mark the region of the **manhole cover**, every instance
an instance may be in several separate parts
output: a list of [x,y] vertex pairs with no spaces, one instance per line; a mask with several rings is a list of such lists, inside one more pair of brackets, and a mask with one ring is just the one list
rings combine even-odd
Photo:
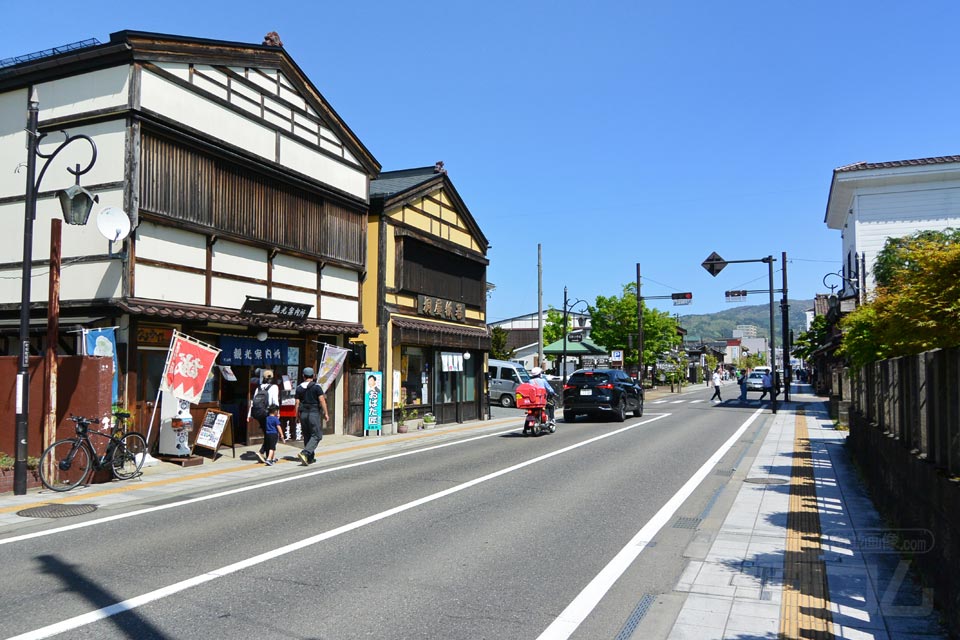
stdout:
[[760,484],[777,485],[786,484],[790,481],[781,478],[761,477],[757,477],[755,478],[747,478],[743,481],[749,483]]
[[91,513],[97,509],[97,505],[89,504],[47,504],[22,510],[16,513],[22,517],[47,518],[60,518],[78,516]]

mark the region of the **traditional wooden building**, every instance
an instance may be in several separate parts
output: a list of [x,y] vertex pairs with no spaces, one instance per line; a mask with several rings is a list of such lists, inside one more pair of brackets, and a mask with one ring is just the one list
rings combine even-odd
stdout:
[[440,423],[478,419],[484,416],[485,355],[489,350],[489,334],[485,324],[487,251],[490,245],[440,163],[435,166],[381,173],[370,187],[371,206],[368,236],[368,268],[377,285],[363,287],[363,323],[367,332],[358,339],[366,345],[367,366],[384,373],[384,420],[388,430],[396,421],[394,410],[401,406],[418,417],[431,412]]
[[[77,353],[76,328],[117,326],[121,398],[142,425],[150,414],[173,329],[223,349],[218,364],[231,367],[209,379],[198,413],[211,406],[232,413],[238,441],[251,443],[263,437],[257,423],[246,419],[251,379],[258,367],[269,367],[297,382],[302,366],[315,365],[322,342],[343,346],[361,334],[361,291],[366,259],[369,182],[380,170],[378,163],[272,34],[260,45],[128,31],[114,33],[105,45],[95,41],[6,61],[0,72],[0,156],[15,164],[25,157],[23,127],[32,90],[38,92],[40,125],[46,151],[62,139],[57,130],[90,136],[99,151],[94,166],[83,178],[83,186],[99,196],[99,205],[121,209],[131,222],[132,235],[113,245],[99,233],[96,224],[63,228],[59,352]],[[65,168],[89,161],[89,149],[78,143],[51,164],[41,184],[34,242],[31,349],[41,354],[47,306],[48,245],[51,219],[60,215],[54,194],[74,181]],[[18,354],[22,225],[10,223],[0,242],[7,257],[0,267],[0,327],[6,354]],[[10,222],[24,219],[24,180],[10,171],[0,172],[0,213]],[[329,398],[333,416],[328,433],[344,429],[346,401],[340,384]]]

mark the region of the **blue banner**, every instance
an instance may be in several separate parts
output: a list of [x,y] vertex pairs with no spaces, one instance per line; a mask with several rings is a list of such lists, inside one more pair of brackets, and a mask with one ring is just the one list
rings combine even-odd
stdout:
[[235,366],[246,365],[258,366],[265,365],[286,365],[288,341],[284,339],[268,339],[262,342],[252,337],[222,336],[219,341],[221,352],[219,357],[218,364]]
[[365,412],[364,421],[364,429],[380,431],[382,427],[382,372],[370,372],[365,374],[364,401]]
[[116,343],[115,328],[108,328],[87,330],[84,332],[85,348],[86,355],[91,356],[111,357],[113,361],[112,403],[117,405],[118,399],[118,384],[119,376]]

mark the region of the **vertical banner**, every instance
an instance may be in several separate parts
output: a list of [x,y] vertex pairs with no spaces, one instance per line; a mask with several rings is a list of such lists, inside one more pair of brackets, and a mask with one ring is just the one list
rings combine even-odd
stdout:
[[118,386],[119,374],[116,344],[115,327],[97,329],[83,330],[85,354],[91,356],[111,357],[113,361],[112,404],[118,404]]
[[365,409],[364,426],[365,431],[381,431],[382,427],[382,386],[383,376],[382,372],[376,371],[365,374],[364,405]]
[[161,379],[160,390],[192,403],[197,403],[200,399],[207,379],[220,350],[174,330],[174,332],[164,371]]
[[337,347],[329,344],[324,344],[321,360],[318,368],[316,380],[325,394],[336,381],[342,372],[344,363],[350,351],[349,349]]

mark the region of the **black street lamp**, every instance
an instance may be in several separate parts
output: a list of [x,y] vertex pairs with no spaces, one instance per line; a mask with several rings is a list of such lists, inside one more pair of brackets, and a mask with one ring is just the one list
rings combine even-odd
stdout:
[[[65,219],[68,224],[85,225],[97,197],[79,185],[79,176],[90,171],[97,159],[97,149],[92,139],[85,135],[70,135],[63,131],[64,141],[50,154],[40,152],[39,146],[46,134],[38,134],[39,99],[36,88],[32,88],[28,105],[26,182],[21,304],[19,333],[20,349],[16,387],[16,411],[14,483],[14,495],[26,495],[26,472],[28,433],[29,393],[29,333],[33,232],[33,227],[36,214],[36,202],[40,184],[50,163],[63,149],[76,140],[84,140],[90,144],[93,154],[88,165],[82,169],[79,164],[66,170],[76,177],[75,185],[57,193]],[[36,176],[36,157],[46,160]]]
[[[775,326],[774,281],[773,264],[775,260],[772,255],[761,259],[739,260],[725,260],[714,251],[701,265],[714,277],[728,264],[735,263],[745,263],[760,262],[768,264],[768,271],[769,285],[768,289],[769,297],[770,350],[770,361],[771,373],[774,379],[776,375],[775,342]],[[778,408],[777,395],[774,388],[771,399],[771,411],[775,414]],[[740,291],[735,293],[740,294],[753,293],[750,291]]]
[[579,304],[590,305],[585,300],[578,299],[568,303],[568,297],[567,286],[564,287],[563,310],[563,331],[562,358],[561,362],[562,372],[562,382],[561,389],[565,386],[567,378],[566,366],[567,348],[568,320],[569,311],[575,306]]

